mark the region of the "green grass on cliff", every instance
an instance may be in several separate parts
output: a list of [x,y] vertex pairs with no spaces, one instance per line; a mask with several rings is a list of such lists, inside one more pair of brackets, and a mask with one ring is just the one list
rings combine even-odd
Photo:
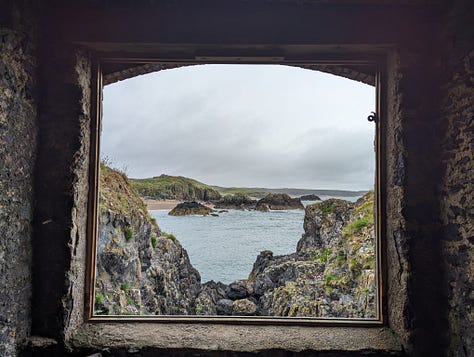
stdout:
[[359,196],[365,193],[364,191],[321,190],[298,189],[292,188],[285,188],[275,189],[259,187],[226,187],[209,185],[188,177],[178,176],[174,176],[164,174],[152,178],[136,179],[129,179],[132,186],[141,196],[155,198],[176,198],[181,199],[184,193],[191,194],[197,190],[205,190],[209,192],[213,195],[217,194],[221,196],[232,195],[244,195],[256,198],[262,198],[271,193],[278,194],[285,193],[291,196],[299,196],[309,194],[325,195],[344,196],[350,197]]
[[365,227],[374,225],[374,191],[371,191],[362,198],[363,201],[355,208],[355,212],[361,216],[358,219],[351,222],[344,227],[343,232],[345,236],[349,236],[355,234],[360,231]]
[[184,198],[187,196],[193,196],[198,191],[202,192],[206,191],[213,196],[219,197],[220,195],[217,190],[210,186],[196,180],[190,178],[179,176],[172,176],[163,174],[154,178],[136,179],[129,179],[132,186],[142,197],[163,198]]
[[100,164],[99,185],[99,213],[109,211],[131,217],[139,212],[143,214],[147,215],[146,206],[141,198],[130,186],[127,176],[121,172],[113,169],[102,163]]

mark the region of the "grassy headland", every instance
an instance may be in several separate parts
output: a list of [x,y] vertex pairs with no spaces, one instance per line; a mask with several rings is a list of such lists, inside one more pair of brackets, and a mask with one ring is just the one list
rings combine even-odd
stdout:
[[361,196],[368,191],[325,190],[321,190],[290,188],[270,188],[248,187],[227,187],[207,185],[194,179],[181,176],[172,176],[163,174],[157,177],[141,179],[129,179],[132,186],[142,197],[154,199],[167,199],[190,200],[212,201],[219,200],[222,196],[231,195],[244,195],[258,199],[265,197],[268,193],[279,194],[287,194],[293,197],[312,194],[317,195],[337,196],[346,197],[354,197]]
[[143,197],[158,199],[198,200],[207,201],[220,199],[221,196],[217,190],[205,184],[193,179],[180,176],[172,176],[163,174],[154,178],[136,179],[130,179],[130,182],[133,188]]

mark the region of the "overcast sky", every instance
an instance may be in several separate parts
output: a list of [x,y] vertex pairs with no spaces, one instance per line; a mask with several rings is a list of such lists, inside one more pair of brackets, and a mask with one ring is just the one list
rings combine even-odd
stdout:
[[125,169],[129,177],[140,178],[157,176],[163,173],[190,177],[211,185],[283,188],[338,189],[360,190],[373,188],[375,160],[373,148],[374,124],[367,121],[366,116],[375,109],[375,88],[370,86],[332,75],[299,68],[275,65],[200,65],[162,71],[140,76],[106,86],[104,90],[103,127],[101,138],[101,157],[108,157],[116,168]]

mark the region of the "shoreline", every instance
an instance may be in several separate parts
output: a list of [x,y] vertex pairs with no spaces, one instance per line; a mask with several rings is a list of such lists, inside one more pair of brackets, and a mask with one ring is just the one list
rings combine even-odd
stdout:
[[171,199],[162,200],[148,199],[144,199],[144,201],[147,207],[147,210],[169,210],[173,209],[177,205],[183,201]]

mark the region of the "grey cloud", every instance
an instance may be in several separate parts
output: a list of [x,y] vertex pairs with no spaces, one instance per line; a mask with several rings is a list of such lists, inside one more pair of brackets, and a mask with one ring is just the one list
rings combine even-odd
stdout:
[[374,174],[373,125],[364,119],[373,108],[374,88],[330,75],[282,66],[247,66],[238,68],[226,66],[195,66],[155,73],[111,85],[104,90],[104,118],[101,153],[111,157],[117,167],[128,167],[128,174],[133,177],[150,177],[164,173],[192,177],[207,183],[228,186],[298,187],[307,188],[362,189],[372,187]]

